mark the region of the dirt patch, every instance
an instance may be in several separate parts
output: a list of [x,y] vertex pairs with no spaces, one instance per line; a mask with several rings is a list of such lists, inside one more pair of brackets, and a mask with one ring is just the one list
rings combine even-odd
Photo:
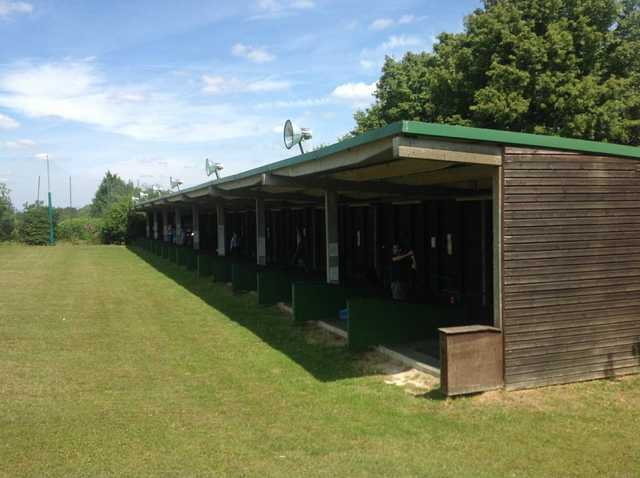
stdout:
[[362,355],[360,362],[360,366],[380,376],[386,384],[398,386],[403,388],[405,392],[415,396],[423,395],[435,389],[439,388],[439,380],[430,375],[391,359],[384,355],[378,352],[369,352]]
[[305,340],[310,344],[318,344],[333,347],[347,346],[346,339],[335,334],[314,324],[306,324],[304,327],[304,332]]

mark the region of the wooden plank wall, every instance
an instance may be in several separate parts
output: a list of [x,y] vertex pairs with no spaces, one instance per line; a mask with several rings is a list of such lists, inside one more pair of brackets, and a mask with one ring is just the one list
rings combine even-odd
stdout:
[[640,160],[507,148],[504,155],[503,174],[504,199],[503,208],[503,323],[505,347],[505,382],[508,388],[523,388],[607,377],[640,371]]

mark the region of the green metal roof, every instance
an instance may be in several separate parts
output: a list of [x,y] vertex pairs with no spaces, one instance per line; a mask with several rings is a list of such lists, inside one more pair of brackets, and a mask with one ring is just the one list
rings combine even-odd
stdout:
[[566,150],[586,153],[629,157],[640,159],[640,148],[638,147],[553,136],[514,132],[498,130],[409,121],[402,122],[402,133],[410,135],[439,137],[481,142],[488,142],[516,146],[525,146],[546,149]]
[[345,150],[386,138],[396,136],[408,136],[429,137],[477,142],[483,142],[506,145],[531,147],[543,149],[563,150],[596,154],[618,156],[640,159],[640,148],[631,146],[552,136],[459,126],[411,121],[399,121],[323,148],[262,166],[223,178],[206,182],[163,197],[141,202],[137,205],[144,205],[167,197],[171,197],[197,190],[210,186],[218,185],[249,177],[271,172],[294,165],[327,157]]

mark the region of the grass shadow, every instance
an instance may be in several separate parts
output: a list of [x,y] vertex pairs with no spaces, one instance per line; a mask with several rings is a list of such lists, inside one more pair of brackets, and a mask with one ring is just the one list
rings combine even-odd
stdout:
[[150,252],[128,245],[128,249],[161,273],[239,325],[249,330],[271,347],[279,351],[301,366],[318,380],[328,382],[370,375],[376,373],[361,364],[358,354],[349,351],[347,347],[309,341],[307,337],[308,326],[298,325],[284,317],[282,312],[276,307],[259,306],[253,294],[245,293],[234,293],[222,283],[214,283],[210,277],[198,278],[195,273]]

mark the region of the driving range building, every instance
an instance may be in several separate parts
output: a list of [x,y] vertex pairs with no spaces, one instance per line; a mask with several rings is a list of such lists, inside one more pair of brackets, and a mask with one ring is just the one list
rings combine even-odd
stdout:
[[[640,372],[640,148],[539,135],[404,121],[308,153],[136,204],[148,218],[146,247],[240,289],[257,289],[259,303],[291,302],[295,320],[322,320],[335,323],[347,333],[350,346],[356,349],[379,345],[419,344],[423,352],[438,356],[437,330],[442,327],[449,338],[447,366],[468,381],[467,391],[499,387],[518,389]],[[417,265],[411,280],[412,297],[409,303],[396,303],[389,298],[391,247],[398,243],[414,251]]]

